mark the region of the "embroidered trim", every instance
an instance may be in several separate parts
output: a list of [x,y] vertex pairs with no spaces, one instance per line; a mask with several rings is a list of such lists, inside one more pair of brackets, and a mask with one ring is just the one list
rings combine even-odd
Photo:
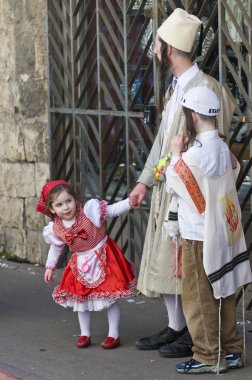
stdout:
[[82,271],[78,268],[77,263],[77,254],[73,253],[70,259],[70,266],[77,280],[78,281],[82,284],[88,288],[97,288],[100,284],[104,282],[106,277],[106,267],[107,263],[106,250],[106,242],[101,248],[95,251],[94,252],[99,260],[98,265],[98,266],[101,271],[100,277],[95,281],[93,282],[88,282],[86,278],[88,277],[88,273]]
[[129,289],[125,290],[120,290],[112,292],[101,292],[97,293],[93,292],[87,296],[81,296],[73,294],[69,292],[63,291],[59,291],[59,286],[56,287],[52,295],[54,301],[60,304],[64,303],[68,300],[72,300],[81,303],[90,300],[106,299],[107,300],[112,299],[123,298],[127,298],[133,295],[133,292],[136,286],[137,282],[136,278],[135,278],[127,285],[129,285]]
[[209,275],[208,276],[209,281],[212,283],[213,283],[221,279],[224,275],[233,270],[236,266],[245,261],[249,259],[249,253],[246,251],[236,256],[232,261],[228,263],[223,266],[218,270]]
[[184,159],[180,159],[174,166],[175,171],[184,184],[189,194],[199,213],[202,214],[205,210],[205,206],[206,206],[204,197],[194,176],[190,169],[183,160]]
[[100,203],[100,219],[102,223],[106,221],[107,219],[107,202],[103,200]]

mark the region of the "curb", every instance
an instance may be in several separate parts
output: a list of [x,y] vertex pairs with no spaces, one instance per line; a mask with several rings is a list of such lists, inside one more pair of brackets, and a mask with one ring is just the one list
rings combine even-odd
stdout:
[[0,363],[0,380],[49,380],[49,379],[27,372],[21,369],[15,368],[17,367],[10,366],[1,362]]

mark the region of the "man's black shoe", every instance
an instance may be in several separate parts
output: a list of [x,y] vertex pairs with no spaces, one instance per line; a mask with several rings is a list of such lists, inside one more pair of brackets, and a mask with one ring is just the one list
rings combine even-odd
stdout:
[[141,350],[153,350],[158,349],[163,346],[176,341],[177,340],[187,331],[187,327],[179,331],[176,331],[169,327],[166,327],[165,329],[152,336],[142,338],[137,341],[136,342],[136,347]]
[[189,331],[187,330],[180,338],[173,342],[169,344],[163,345],[163,346],[159,348],[159,354],[164,357],[173,358],[177,358],[191,356],[193,355],[192,349],[191,349],[193,344]]

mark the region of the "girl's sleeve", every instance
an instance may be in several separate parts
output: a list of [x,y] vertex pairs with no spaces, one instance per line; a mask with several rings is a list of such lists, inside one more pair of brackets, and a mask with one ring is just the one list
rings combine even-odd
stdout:
[[66,244],[56,237],[53,231],[53,222],[50,222],[45,228],[44,226],[43,235],[44,239],[47,244],[50,244],[50,247],[46,263],[46,268],[55,269],[57,263],[65,245]]
[[96,199],[92,199],[87,202],[84,206],[84,213],[91,221],[94,224],[98,227],[100,227],[103,222],[112,217],[118,216],[130,210],[129,200],[128,198],[126,199],[118,202],[108,206],[106,201],[100,201]]
[[[83,210],[84,213],[92,223],[98,227],[102,226],[101,225],[101,216],[102,212],[101,210],[102,206],[100,201],[97,199],[91,199],[85,203]],[[104,213],[106,210],[106,202],[104,202]]]
[[110,205],[107,205],[107,217],[109,218],[118,216],[124,213],[129,211],[131,207],[130,208],[129,202],[129,198],[126,199]]

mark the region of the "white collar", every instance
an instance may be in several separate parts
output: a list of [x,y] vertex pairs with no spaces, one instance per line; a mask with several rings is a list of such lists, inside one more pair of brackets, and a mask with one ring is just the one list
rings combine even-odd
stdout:
[[198,66],[196,62],[195,62],[192,67],[191,67],[182,74],[177,79],[177,84],[178,84],[180,88],[184,89],[190,80],[200,71]]
[[75,220],[75,216],[73,219],[69,220],[62,220],[62,222],[64,226],[64,227],[69,228],[74,224],[76,219]]
[[215,140],[213,139],[219,138],[219,134],[218,130],[210,130],[212,131],[208,131],[202,132],[196,135],[196,139],[197,139],[194,144],[198,142],[205,142],[211,140]]

